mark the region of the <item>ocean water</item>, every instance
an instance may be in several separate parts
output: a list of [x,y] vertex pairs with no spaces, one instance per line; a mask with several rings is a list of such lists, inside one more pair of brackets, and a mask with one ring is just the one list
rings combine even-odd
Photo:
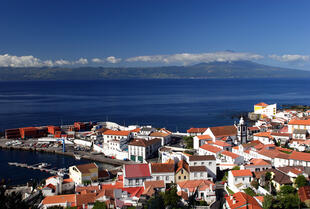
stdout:
[[310,104],[309,96],[310,80],[268,79],[225,79],[205,80],[189,79],[187,80],[113,80],[91,81],[34,81],[12,82],[0,82],[0,132],[4,129],[29,126],[71,124],[75,121],[111,121],[127,125],[131,124],[150,125],[157,127],[165,127],[173,131],[184,131],[191,127],[203,127],[232,124],[236,119],[231,116],[252,110],[254,104],[260,102],[284,104]]
[[[156,127],[165,127],[173,131],[184,131],[191,127],[204,127],[222,125],[232,125],[236,119],[231,116],[254,110],[253,105],[260,102],[283,104],[305,104],[310,105],[310,80],[270,79],[230,79],[198,80],[187,79],[189,80],[119,80],[85,81],[34,81],[12,82],[0,82],[0,131],[10,128],[30,126],[71,124],[75,121],[111,121],[127,125],[133,124],[146,125],[152,125]],[[0,150],[0,178],[10,178],[14,184],[21,184],[32,178],[41,179],[50,176],[42,172],[8,166],[7,162],[14,161],[32,164],[43,162],[48,162],[59,168],[70,166],[77,163],[84,163],[88,161],[76,161],[72,158],[66,156],[31,152]]]

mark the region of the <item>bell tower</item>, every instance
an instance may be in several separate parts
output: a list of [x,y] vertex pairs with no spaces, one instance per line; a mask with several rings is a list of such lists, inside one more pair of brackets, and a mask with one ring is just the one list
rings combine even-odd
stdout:
[[242,116],[241,117],[239,123],[237,125],[237,135],[238,141],[242,144],[248,143],[247,142],[247,126]]

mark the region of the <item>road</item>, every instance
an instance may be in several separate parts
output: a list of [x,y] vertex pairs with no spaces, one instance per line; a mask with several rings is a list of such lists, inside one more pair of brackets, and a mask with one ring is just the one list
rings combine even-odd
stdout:
[[217,183],[216,181],[216,192],[215,190],[216,196],[216,202],[213,204],[212,204],[210,208],[213,209],[219,209],[223,208],[223,204],[225,203],[225,198],[224,198],[227,193],[226,193],[224,189],[224,184],[223,186],[219,180]]

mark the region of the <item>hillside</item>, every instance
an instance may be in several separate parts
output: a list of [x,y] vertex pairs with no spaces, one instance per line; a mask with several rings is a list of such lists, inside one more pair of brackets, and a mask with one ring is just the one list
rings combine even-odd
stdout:
[[69,68],[63,68],[59,67],[49,68],[45,67],[39,68],[20,68],[0,67],[0,81],[19,80],[87,80],[110,79],[184,79],[188,78],[195,79],[218,78],[305,78],[310,77],[310,71],[306,71],[268,66],[248,61],[237,61],[235,62],[220,62],[204,63],[188,66],[149,67],[132,67],[128,68],[124,67],[91,67]]

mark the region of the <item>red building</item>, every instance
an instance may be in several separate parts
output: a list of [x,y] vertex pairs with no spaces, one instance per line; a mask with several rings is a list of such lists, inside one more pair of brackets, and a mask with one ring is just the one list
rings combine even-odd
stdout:
[[61,131],[60,127],[58,126],[48,126],[48,133],[51,134],[55,135],[56,130],[57,131]]
[[5,138],[8,139],[16,139],[21,138],[21,136],[19,128],[15,128],[17,129],[6,129],[5,132]]

